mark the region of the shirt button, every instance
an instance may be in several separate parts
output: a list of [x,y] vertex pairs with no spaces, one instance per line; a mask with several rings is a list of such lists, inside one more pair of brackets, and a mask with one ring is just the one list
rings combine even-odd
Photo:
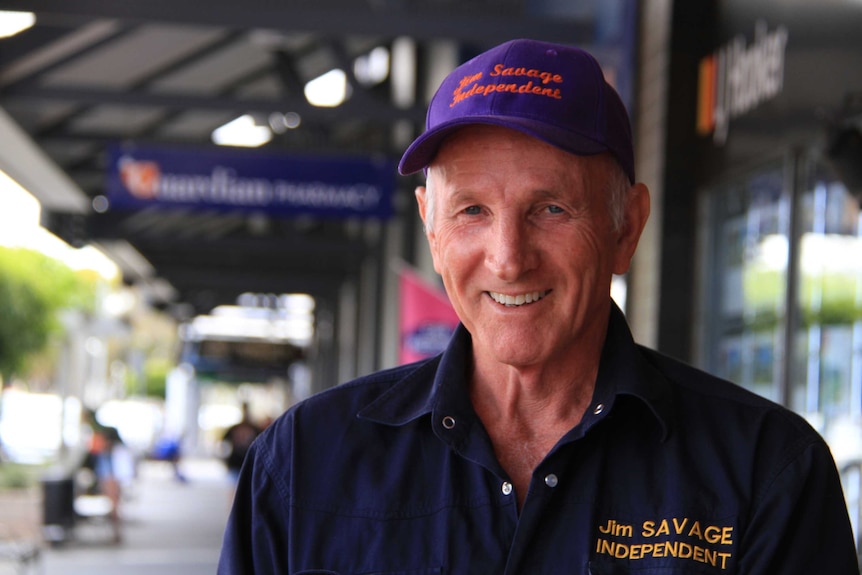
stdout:
[[557,486],[559,482],[558,478],[554,473],[547,475],[544,479],[545,484],[549,487],[553,488]]
[[445,416],[442,420],[442,424],[445,429],[450,430],[454,428],[456,423],[454,418],[450,416]]
[[594,414],[598,415],[602,413],[604,409],[604,404],[600,403],[595,406],[594,410]]
[[511,483],[507,482],[503,482],[502,485],[501,489],[503,494],[508,496],[512,493],[513,487]]

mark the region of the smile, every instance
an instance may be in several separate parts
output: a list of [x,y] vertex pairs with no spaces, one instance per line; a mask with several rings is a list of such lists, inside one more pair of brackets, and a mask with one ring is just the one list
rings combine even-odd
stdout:
[[488,292],[492,299],[498,303],[510,307],[517,307],[522,305],[536,302],[544,298],[549,292],[547,291],[536,291],[523,294],[514,295],[508,295],[495,292]]

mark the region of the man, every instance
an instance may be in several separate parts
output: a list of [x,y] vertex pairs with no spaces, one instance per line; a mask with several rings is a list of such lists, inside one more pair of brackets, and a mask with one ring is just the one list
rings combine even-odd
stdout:
[[227,429],[222,438],[225,450],[224,461],[231,479],[236,481],[247,453],[256,437],[260,434],[260,429],[252,420],[250,413],[250,407],[248,402],[243,402],[241,408],[241,420]]
[[799,416],[742,389],[636,345],[609,294],[612,274],[626,271],[649,212],[648,190],[635,182],[630,127],[624,107],[590,55],[570,47],[523,40],[505,43],[460,66],[445,80],[430,105],[426,132],[407,149],[399,168],[405,174],[426,169],[427,183],[415,192],[434,261],[462,323],[441,357],[367,376],[310,398],[281,417],[252,447],[243,470],[222,553],[219,573],[411,573],[507,574],[731,573],[760,574],[858,573],[853,540],[838,476],[827,446]]

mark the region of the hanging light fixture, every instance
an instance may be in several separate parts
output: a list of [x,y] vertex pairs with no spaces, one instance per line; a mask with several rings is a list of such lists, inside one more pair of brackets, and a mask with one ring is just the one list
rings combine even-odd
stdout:
[[13,36],[31,27],[35,24],[36,18],[35,14],[31,12],[9,11],[0,10],[0,38],[5,38]]

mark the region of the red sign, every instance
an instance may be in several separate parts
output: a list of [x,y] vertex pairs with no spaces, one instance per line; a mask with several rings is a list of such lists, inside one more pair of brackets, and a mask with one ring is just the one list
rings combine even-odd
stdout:
[[434,356],[444,350],[459,320],[444,290],[430,284],[414,271],[404,266],[400,273],[400,345],[399,360],[401,365]]

